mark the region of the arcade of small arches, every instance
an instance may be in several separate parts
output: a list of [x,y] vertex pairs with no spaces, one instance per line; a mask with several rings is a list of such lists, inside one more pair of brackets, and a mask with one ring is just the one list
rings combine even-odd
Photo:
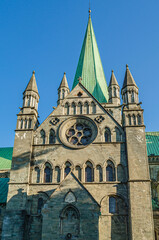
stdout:
[[65,115],[87,114],[96,114],[96,105],[93,101],[91,102],[85,101],[87,102],[82,103],[84,102],[79,101],[78,103],[74,102],[71,103],[67,102],[65,103],[64,107],[64,111]]
[[141,114],[136,114],[138,115],[134,114],[128,114],[125,118],[125,114],[123,114],[123,125],[127,125],[131,126],[142,125],[143,123],[143,118]]
[[32,183],[55,183],[53,184],[59,183],[72,171],[79,180],[86,183],[97,182],[117,182],[115,181],[125,182],[126,180],[126,174],[124,166],[122,164],[118,164],[116,167],[112,160],[107,160],[103,165],[97,164],[96,167],[92,161],[88,161],[82,166],[78,165],[74,166],[70,161],[66,161],[66,163],[61,166],[52,166],[52,164],[48,162],[45,163],[42,168],[35,166],[32,171]]
[[25,117],[27,118],[20,118],[18,122],[18,129],[31,129],[32,127],[32,119],[30,118]]
[[[122,133],[119,129],[120,128],[115,127],[115,129],[111,129],[108,127],[104,127],[102,131],[102,142],[111,143],[109,142],[122,142],[124,141]],[[34,140],[34,144],[43,144],[41,145],[48,144],[56,144],[56,134],[54,129],[52,127],[49,132],[46,133],[43,128],[40,132],[40,138],[37,139],[35,136]],[[113,138],[114,141],[112,141],[112,134],[113,136],[115,131],[115,136]]]
[[123,103],[125,103],[125,104],[138,102],[138,90],[132,89],[127,90],[129,91],[125,90],[122,92]]

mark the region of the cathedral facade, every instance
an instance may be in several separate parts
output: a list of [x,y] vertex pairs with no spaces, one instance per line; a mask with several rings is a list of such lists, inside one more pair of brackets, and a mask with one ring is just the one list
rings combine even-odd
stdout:
[[41,240],[66,240],[141,240],[154,240],[154,228],[149,170],[146,146],[143,110],[139,101],[139,90],[127,64],[121,92],[122,104],[120,97],[120,88],[113,70],[111,76],[109,86],[107,86],[90,15],[72,89],[69,88],[65,72],[58,90],[57,106],[43,123],[39,124],[38,117],[38,109],[39,95],[34,71],[23,95],[23,104],[17,117],[17,122],[13,152],[12,163],[6,209],[3,221],[2,234],[2,240]]

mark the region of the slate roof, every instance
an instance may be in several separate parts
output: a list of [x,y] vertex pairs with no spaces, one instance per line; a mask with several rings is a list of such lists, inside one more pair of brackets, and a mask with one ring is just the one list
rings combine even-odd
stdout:
[[78,84],[78,80],[80,76],[82,79],[82,83],[87,90],[101,103],[109,102],[108,101],[109,96],[108,93],[108,89],[106,81],[102,64],[97,44],[92,24],[91,17],[89,16],[88,24],[87,27],[81,52],[74,80],[72,89]]
[[0,203],[6,203],[7,199],[8,190],[8,186],[9,178],[0,178]]
[[11,147],[7,147],[5,148],[0,148],[0,170],[6,170],[11,168],[12,156],[13,152],[13,148]]
[[159,132],[146,132],[146,136],[147,152],[148,156],[159,156]]

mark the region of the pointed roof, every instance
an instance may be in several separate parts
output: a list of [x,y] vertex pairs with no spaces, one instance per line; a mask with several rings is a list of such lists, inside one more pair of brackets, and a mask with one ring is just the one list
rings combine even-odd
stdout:
[[59,88],[61,88],[65,87],[69,89],[68,82],[67,81],[66,74],[65,71],[61,82]]
[[126,65],[126,69],[124,81],[122,89],[123,88],[127,86],[134,86],[138,88],[130,71],[128,65]]
[[119,85],[114,74],[114,73],[113,69],[112,72],[110,80],[109,87],[112,85],[118,85],[119,87]]
[[82,83],[88,90],[99,102],[103,103],[108,101],[108,89],[106,81],[102,64],[97,44],[93,28],[90,13],[87,27],[81,52],[76,72],[74,80],[72,90],[78,83],[78,78],[81,77],[82,79]]
[[35,70],[34,72],[33,70],[32,75],[28,84],[24,92],[25,93],[27,91],[33,91],[37,93],[38,95],[38,90],[36,82],[35,74]]

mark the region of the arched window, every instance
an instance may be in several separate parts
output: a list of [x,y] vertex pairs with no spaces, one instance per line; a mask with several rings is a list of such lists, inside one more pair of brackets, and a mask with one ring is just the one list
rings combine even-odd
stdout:
[[117,202],[115,197],[109,197],[109,213],[113,213],[112,214],[117,212]]
[[109,128],[105,128],[105,135],[104,133],[105,137],[105,142],[111,142],[111,133]]
[[25,119],[25,129],[27,129],[27,119]]
[[116,92],[116,88],[114,87],[113,86],[114,97],[116,97],[117,96]]
[[122,135],[119,129],[117,128],[115,128],[116,134],[116,142],[121,142],[122,140]]
[[81,181],[81,167],[80,166],[76,166],[75,171],[76,169],[78,179]]
[[132,91],[131,96],[131,103],[134,103],[134,91]]
[[94,114],[96,113],[96,106],[94,102],[91,102],[91,108],[92,112],[91,110],[92,114]]
[[115,169],[114,164],[110,161],[107,162],[106,173],[106,181],[115,181]]
[[55,142],[55,132],[52,128],[50,131],[49,138],[49,144],[54,144]]
[[66,103],[65,105],[65,109],[66,111],[65,110],[66,115],[69,115],[70,109],[69,103]]
[[28,101],[27,107],[28,106],[29,107],[31,103],[31,96],[29,96]]
[[141,119],[141,115],[138,114],[137,117],[138,125],[141,125],[142,123]]
[[60,217],[61,221],[60,226],[61,224],[60,230],[61,228],[61,233],[65,238],[70,232],[72,236],[72,238],[67,238],[70,239],[71,239],[78,236],[80,228],[80,222],[79,220],[80,218],[78,210],[74,207],[75,206],[69,205],[63,210],[61,215]]
[[23,129],[23,119],[21,119],[21,124],[20,128]]
[[70,173],[71,169],[71,163],[67,161],[65,164],[65,177]]
[[41,212],[44,202],[43,203],[43,198],[39,198],[38,201],[38,214],[41,214]]
[[28,127],[30,130],[32,123],[32,119],[29,119],[29,123]]
[[74,102],[72,104],[72,111],[75,116],[76,113],[76,106]]
[[65,97],[65,91],[66,90],[62,89],[62,99],[66,98]]
[[42,144],[45,144],[45,131],[43,130],[40,131],[42,142]]
[[86,164],[85,173],[85,181],[88,182],[93,182],[94,180],[94,174],[93,167],[92,163],[88,161]]
[[40,171],[39,167],[35,167],[36,177],[36,183],[39,183],[40,181]]
[[82,107],[82,103],[80,101],[78,104],[79,112],[79,114],[82,114],[82,109],[83,111]]
[[53,182],[52,181],[52,169],[50,165],[50,164],[47,163],[45,167],[44,174],[44,182],[47,183]]
[[120,164],[117,166],[117,180],[122,182],[123,181],[125,180],[125,174],[123,166]]
[[61,175],[61,171],[59,167],[57,165],[55,168],[55,182],[59,183],[60,181]]
[[132,120],[133,118],[133,124],[136,125],[136,117],[133,113]]
[[128,115],[128,120],[130,127],[131,125],[131,117],[132,116]]
[[97,172],[97,180],[98,182],[102,182],[103,180],[103,178],[102,167],[99,165],[98,164],[96,168]]
[[89,106],[88,102],[85,102],[84,106],[85,110],[85,113],[88,114],[89,114]]

